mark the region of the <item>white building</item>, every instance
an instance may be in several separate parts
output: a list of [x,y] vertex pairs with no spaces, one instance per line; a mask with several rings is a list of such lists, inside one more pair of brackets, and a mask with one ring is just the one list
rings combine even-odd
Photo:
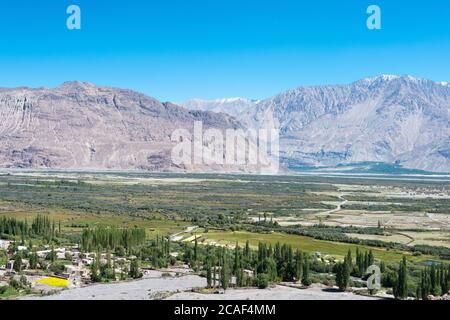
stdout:
[[4,240],[0,240],[0,249],[7,250],[11,242],[12,241]]

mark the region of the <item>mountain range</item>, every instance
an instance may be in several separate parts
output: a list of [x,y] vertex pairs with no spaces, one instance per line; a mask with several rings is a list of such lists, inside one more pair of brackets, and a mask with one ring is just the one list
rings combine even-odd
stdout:
[[[325,166],[364,162],[371,162],[393,164],[408,168],[436,172],[450,172],[450,85],[445,82],[439,82],[409,76],[381,75],[360,80],[350,84],[342,85],[303,87],[284,92],[270,98],[255,102],[253,106],[246,108],[241,114],[229,113],[235,116],[248,127],[275,126],[279,131],[281,136],[280,147],[282,160],[290,166]],[[209,105],[204,103],[203,108],[208,109]]]
[[382,75],[363,79],[350,84],[304,87],[286,91],[275,96],[261,100],[238,98],[211,100],[193,99],[179,105],[158,100],[130,90],[98,86],[88,83],[68,82],[56,88],[28,88],[0,89],[0,167],[11,168],[135,169],[157,171],[213,171],[221,169],[209,166],[189,167],[174,167],[170,160],[170,153],[174,145],[170,138],[172,132],[179,128],[192,129],[194,121],[202,121],[205,128],[253,128],[270,126],[279,129],[281,158],[286,167],[317,166],[329,166],[362,162],[388,163],[407,168],[438,172],[450,172],[450,84],[406,76]]
[[155,99],[130,90],[96,86],[90,83],[68,82],[56,88],[35,88],[0,89],[0,168],[51,168],[74,169],[106,169],[166,171],[180,170],[195,171],[206,171],[211,168],[200,166],[194,169],[188,166],[176,167],[171,161],[171,151],[176,143],[170,139],[174,130],[182,128],[191,131],[195,121],[202,121],[204,128],[240,128],[241,126],[235,119],[225,114],[201,111],[191,111],[171,103],[161,103]]
[[259,101],[257,100],[252,100],[244,98],[236,97],[238,98],[228,98],[211,100],[197,99],[192,99],[179,104],[190,110],[197,110],[210,111],[218,113],[225,113],[230,115],[234,117],[238,117],[246,111],[254,107]]

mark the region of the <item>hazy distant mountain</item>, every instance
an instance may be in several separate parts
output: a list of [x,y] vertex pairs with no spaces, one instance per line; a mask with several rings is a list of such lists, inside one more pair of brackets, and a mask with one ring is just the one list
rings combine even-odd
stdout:
[[186,168],[174,168],[171,162],[170,155],[174,143],[169,140],[174,129],[184,128],[191,129],[195,121],[203,121],[204,127],[225,128],[236,128],[240,126],[236,120],[227,115],[201,111],[189,111],[179,106],[169,103],[161,103],[155,99],[133,91],[106,87],[98,87],[90,83],[68,82],[57,88],[52,89],[44,88],[32,89],[28,88],[0,89],[0,167],[19,168],[73,168],[167,170],[182,169],[204,171],[206,167]]
[[173,130],[181,128],[191,129],[195,121],[202,121],[205,127],[226,128],[260,127],[264,125],[274,126],[280,129],[281,137],[280,146],[282,159],[292,166],[329,166],[344,164],[371,162],[393,164],[398,167],[440,172],[450,172],[450,86],[446,83],[440,83],[408,76],[383,76],[368,78],[346,85],[306,87],[287,91],[268,99],[256,101],[241,98],[214,100],[193,100],[183,103],[189,110],[171,103],[163,103],[134,91],[105,87],[99,87],[89,83],[69,82],[55,89],[37,88],[0,89],[0,167],[128,169],[163,170],[185,169],[193,171],[222,170],[211,166],[201,167],[172,168],[170,154],[174,143],[169,139]]
[[368,78],[346,85],[307,87],[290,90],[268,99],[261,101],[240,118],[245,120],[249,126],[257,126],[266,120],[268,114],[272,115],[282,135],[281,147],[282,155],[288,163],[299,165],[333,165],[344,163],[371,161],[400,164],[406,168],[450,172],[450,86],[446,83],[438,83],[428,80],[405,76],[382,75],[378,77]]
[[180,104],[184,107],[190,110],[197,110],[210,111],[218,113],[223,112],[235,117],[237,117],[250,108],[255,106],[258,101],[256,100],[251,100],[244,98],[228,98],[224,99],[208,100],[199,99],[195,99],[189,100]]

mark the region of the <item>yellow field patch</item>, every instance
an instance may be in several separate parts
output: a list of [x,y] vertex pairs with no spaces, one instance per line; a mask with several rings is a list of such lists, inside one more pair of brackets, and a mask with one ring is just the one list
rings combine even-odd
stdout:
[[42,279],[36,280],[36,282],[44,284],[55,287],[67,287],[69,283],[69,281],[65,279],[58,278],[52,277],[48,277]]

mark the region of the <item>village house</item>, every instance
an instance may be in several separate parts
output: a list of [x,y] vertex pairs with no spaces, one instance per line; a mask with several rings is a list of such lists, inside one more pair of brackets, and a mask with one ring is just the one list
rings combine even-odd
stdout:
[[0,240],[0,249],[7,250],[9,247],[11,243],[11,241],[7,240]]
[[85,265],[92,265],[94,261],[94,259],[90,257],[86,257],[82,259],[81,262]]
[[[66,258],[65,253],[66,253],[66,249],[64,248],[55,248],[57,249],[53,249],[56,255],[57,259],[61,259],[61,260]],[[45,250],[37,251],[36,253],[39,258],[44,258],[52,251],[51,249],[47,249]]]

